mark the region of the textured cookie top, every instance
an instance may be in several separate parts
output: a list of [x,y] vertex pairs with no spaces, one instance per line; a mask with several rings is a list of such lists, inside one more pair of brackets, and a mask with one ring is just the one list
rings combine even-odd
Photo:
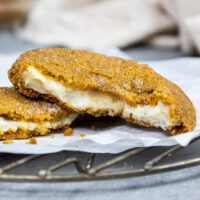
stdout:
[[9,118],[7,119],[18,121],[40,122],[49,121],[56,121],[60,119],[62,117],[67,115],[67,111],[61,108],[55,104],[53,103],[49,103],[45,101],[41,100],[32,100],[25,97],[21,95],[15,90],[13,88],[9,88],[3,87],[5,88],[0,88],[0,117]]
[[161,100],[165,105],[169,105],[171,122],[175,123],[179,122],[181,124],[174,133],[191,131],[194,127],[196,123],[196,115],[194,107],[189,99],[179,87],[162,77],[147,65],[142,65],[132,60],[126,60],[121,58],[104,56],[100,54],[83,50],[70,50],[58,48],[49,48],[45,49],[39,49],[28,51],[21,55],[13,65],[9,72],[9,78],[16,88],[21,92],[31,97],[37,97],[41,94],[27,89],[24,86],[23,80],[21,78],[21,74],[25,71],[27,67],[32,66],[39,70],[43,74],[61,83],[66,87],[82,89],[91,89],[109,93],[125,101],[132,106],[143,105],[156,105]]

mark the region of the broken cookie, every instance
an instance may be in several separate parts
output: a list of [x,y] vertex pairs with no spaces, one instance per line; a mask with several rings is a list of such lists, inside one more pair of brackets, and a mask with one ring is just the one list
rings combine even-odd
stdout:
[[49,103],[43,100],[32,100],[25,97],[21,95],[13,88],[9,88],[3,87],[5,88],[0,88],[0,139],[14,139],[27,138],[40,135],[44,135],[48,133],[52,130],[58,129],[66,126],[71,124],[75,120],[78,115],[77,113],[71,112],[61,108],[54,103]]
[[28,51],[20,56],[9,71],[9,77],[14,86],[19,92],[32,98],[43,98],[57,103],[61,106],[72,111],[87,113],[96,116],[119,116],[131,122],[145,126],[159,127],[169,132],[174,135],[180,133],[192,131],[196,124],[196,113],[193,105],[190,100],[182,90],[176,85],[163,77],[157,73],[147,65],[143,64],[139,64],[135,61],[114,57],[110,57],[100,54],[83,50],[70,50],[62,48],[46,48]]

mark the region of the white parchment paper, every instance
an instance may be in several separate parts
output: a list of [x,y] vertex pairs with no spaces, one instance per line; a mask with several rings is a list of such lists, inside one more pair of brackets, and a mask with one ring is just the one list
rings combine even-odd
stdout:
[[[165,146],[171,146],[177,144],[185,146],[194,138],[200,135],[200,58],[180,58],[178,59],[150,62],[146,62],[156,71],[162,75],[180,86],[190,98],[194,104],[197,114],[197,126],[193,132],[172,136],[165,132],[159,129],[149,128],[145,128],[128,123],[122,120],[95,120],[95,122],[91,121],[88,125],[78,125],[74,130],[75,134],[72,136],[64,136],[63,133],[54,133],[50,135],[39,137],[37,137],[37,145],[26,144],[27,140],[14,140],[14,144],[10,145],[4,144],[0,141],[0,152],[31,154],[40,154],[56,152],[66,150],[102,153],[117,153],[136,147]],[[12,86],[7,77],[7,72],[11,65],[19,55],[0,55],[0,86]],[[104,53],[111,55],[126,57],[126,55],[115,49]],[[94,124],[96,126],[96,130],[91,130],[90,126]],[[80,133],[85,133],[87,137],[80,137]],[[51,135],[54,135],[54,139],[51,139]]]

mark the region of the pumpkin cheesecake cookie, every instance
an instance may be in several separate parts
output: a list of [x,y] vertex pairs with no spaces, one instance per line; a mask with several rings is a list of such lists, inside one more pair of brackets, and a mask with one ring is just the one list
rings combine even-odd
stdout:
[[21,93],[30,97],[35,98],[41,97],[57,103],[65,108],[78,112],[82,112],[97,116],[119,116],[131,122],[145,126],[159,127],[175,135],[180,133],[192,131],[196,124],[196,115],[194,107],[190,100],[182,90],[176,85],[158,74],[146,64],[139,64],[135,61],[122,59],[117,57],[110,57],[96,53],[83,50],[71,50],[60,48],[47,48],[45,49],[37,49],[25,52],[18,58],[9,71],[9,78],[17,90]]
[[0,139],[13,139],[28,138],[33,136],[44,135],[48,133],[53,129],[57,129],[71,124],[75,119],[78,115],[77,113],[73,113],[61,108],[54,103],[49,103],[45,101],[41,100],[32,100],[20,95],[17,91],[12,88],[7,88],[3,87],[5,88],[0,88]]

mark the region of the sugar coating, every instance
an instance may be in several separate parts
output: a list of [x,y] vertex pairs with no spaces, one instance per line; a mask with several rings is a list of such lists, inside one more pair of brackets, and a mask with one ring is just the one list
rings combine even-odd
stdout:
[[[71,88],[83,90],[91,90],[105,92],[124,101],[132,107],[136,107],[139,105],[157,105],[160,100],[165,105],[169,106],[170,122],[178,125],[174,127],[168,127],[167,131],[173,134],[175,134],[192,131],[196,124],[196,112],[190,100],[179,87],[158,74],[147,65],[142,65],[132,60],[126,60],[121,58],[104,56],[100,54],[83,50],[70,50],[58,48],[47,48],[45,49],[39,49],[28,51],[20,56],[9,71],[9,78],[16,88],[23,94],[33,98],[42,97],[57,102],[66,108],[70,109],[70,106],[64,104],[51,95],[41,94],[25,87],[22,77],[22,73],[30,66],[32,66],[41,72],[45,76],[59,82],[67,88]],[[146,126],[150,126],[151,125],[144,122],[128,118],[127,120]]]
[[62,117],[67,115],[70,112],[64,109],[63,109],[54,103],[50,103],[46,101],[42,100],[33,100],[21,95],[13,88],[3,87],[5,88],[0,88],[0,116],[4,116],[8,118],[9,119],[16,120],[20,120],[28,122],[35,122],[52,121],[56,121]]
[[14,88],[9,88],[5,87],[0,89],[0,139],[13,139],[28,138],[33,136],[44,135],[48,133],[52,130],[58,129],[66,126],[71,124],[79,114],[71,112],[61,108],[54,103],[49,103],[43,100],[32,100],[19,94]]

